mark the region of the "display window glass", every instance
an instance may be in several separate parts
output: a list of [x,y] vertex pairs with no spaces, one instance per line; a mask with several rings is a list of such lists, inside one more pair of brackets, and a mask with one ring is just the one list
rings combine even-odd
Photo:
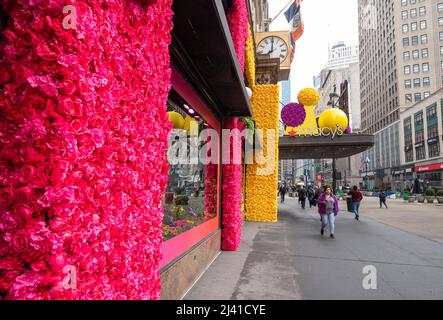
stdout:
[[[178,152],[185,152],[175,145],[181,143],[183,148],[186,148],[186,158],[188,163],[169,163],[168,180],[163,202],[164,215],[163,222],[163,240],[166,241],[190,230],[208,221],[217,217],[217,187],[218,183],[217,174],[218,164],[204,163],[211,159],[203,160],[198,154],[198,163],[192,163],[191,158],[193,143],[198,142],[198,152],[203,154],[208,141],[212,137],[201,138],[199,142],[191,137],[191,128],[194,124],[199,134],[206,129],[215,129],[174,90],[171,90],[167,105],[167,110],[174,127],[169,139],[169,148],[174,148],[175,156],[179,156]],[[186,139],[185,144],[178,139]],[[213,150],[207,149],[209,155]]]

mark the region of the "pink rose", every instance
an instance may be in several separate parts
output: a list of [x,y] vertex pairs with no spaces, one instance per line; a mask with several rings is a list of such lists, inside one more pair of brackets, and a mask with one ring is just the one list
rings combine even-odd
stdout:
[[32,180],[33,177],[36,171],[34,167],[30,165],[24,165],[20,170],[19,182],[21,183],[25,183],[31,180]]
[[14,217],[18,224],[19,228],[24,228],[32,222],[32,218],[33,211],[28,205],[24,204],[19,204],[15,206],[14,211]]
[[18,253],[23,252],[27,250],[29,246],[29,235],[24,231],[18,231],[13,234],[6,235],[7,239],[9,239],[11,245],[13,249],[14,250]]

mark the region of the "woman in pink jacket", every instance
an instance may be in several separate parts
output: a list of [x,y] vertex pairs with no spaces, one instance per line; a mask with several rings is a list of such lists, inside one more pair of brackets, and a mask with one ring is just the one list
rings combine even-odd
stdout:
[[329,228],[330,238],[335,239],[334,233],[335,231],[335,218],[338,214],[339,210],[338,201],[337,197],[333,194],[330,187],[325,187],[324,192],[320,196],[318,200],[318,209],[320,214],[322,218],[321,235],[323,236],[325,227],[328,226]]

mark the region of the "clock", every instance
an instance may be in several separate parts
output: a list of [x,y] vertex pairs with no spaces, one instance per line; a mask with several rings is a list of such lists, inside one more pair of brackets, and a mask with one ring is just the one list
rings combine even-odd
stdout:
[[281,64],[287,59],[289,51],[287,43],[279,36],[272,35],[264,38],[260,41],[257,47],[257,54],[264,55],[268,55],[272,58],[279,58]]

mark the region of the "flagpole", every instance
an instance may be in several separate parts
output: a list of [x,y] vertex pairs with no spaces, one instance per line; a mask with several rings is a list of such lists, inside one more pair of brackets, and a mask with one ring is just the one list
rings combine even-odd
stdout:
[[296,1],[294,0],[290,0],[283,8],[271,21],[267,26],[269,27],[270,23],[271,25],[273,21],[274,22],[279,15],[290,5],[294,2]]

